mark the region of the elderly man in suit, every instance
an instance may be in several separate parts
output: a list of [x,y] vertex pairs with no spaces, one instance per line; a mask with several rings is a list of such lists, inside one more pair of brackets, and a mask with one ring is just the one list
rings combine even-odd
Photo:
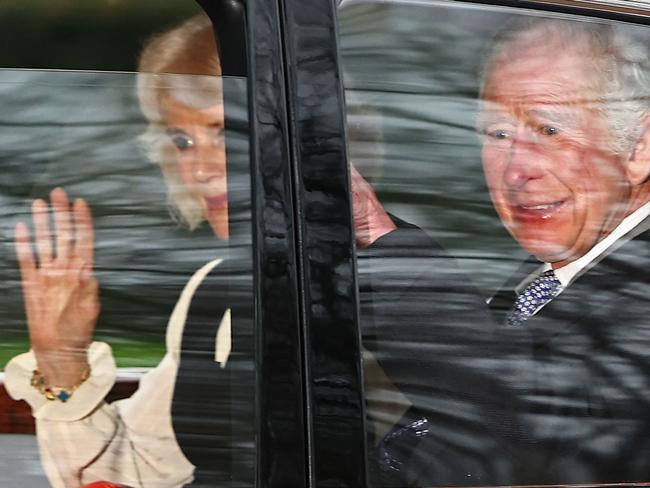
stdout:
[[511,29],[495,43],[485,69],[479,126],[483,138],[482,161],[489,192],[503,225],[523,248],[538,260],[537,269],[514,276],[510,283],[517,296],[509,309],[503,299],[510,288],[506,287],[493,301],[492,309],[505,311],[504,342],[513,346],[504,354],[510,361],[509,390],[519,392],[517,412],[520,426],[524,462],[517,482],[544,483],[588,483],[650,480],[650,236],[650,114],[648,100],[649,63],[645,48],[610,26],[553,21],[538,21]]
[[[611,26],[563,21],[537,20],[508,27],[494,43],[484,68],[478,124],[482,139],[482,163],[491,198],[503,225],[532,258],[491,301],[489,310],[482,311],[466,287],[429,306],[428,324],[420,323],[411,333],[418,346],[396,352],[390,340],[406,342],[404,330],[375,312],[375,322],[385,322],[371,348],[413,407],[378,447],[379,470],[386,476],[378,484],[391,485],[582,484],[650,481],[650,156],[649,63],[646,49]],[[419,279],[422,293],[438,289],[441,255],[438,251],[436,269]],[[408,370],[406,357],[419,365]]]

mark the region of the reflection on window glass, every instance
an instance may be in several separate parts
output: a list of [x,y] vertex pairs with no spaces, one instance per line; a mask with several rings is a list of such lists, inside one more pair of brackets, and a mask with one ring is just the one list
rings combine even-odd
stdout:
[[[250,486],[254,483],[254,398],[250,192],[246,79],[221,76],[212,26],[207,16],[198,15],[147,40],[139,55],[138,72],[0,70],[0,96],[3,106],[0,152],[4,164],[0,184],[3,241],[2,284],[4,386],[11,397],[1,396],[3,411],[34,414],[42,467],[31,459],[34,482],[60,487],[78,486],[102,479],[131,487]],[[21,487],[30,477],[21,470],[36,450],[34,437],[0,436],[7,450],[25,449],[16,467],[8,463],[0,473],[0,480]],[[8,432],[31,431],[29,418],[14,414],[0,420]]]
[[602,20],[458,3],[414,2],[344,2],[339,14],[340,38],[348,114],[368,416],[368,462],[373,487],[637,483],[650,481],[650,331],[647,259],[650,222],[649,31],[644,27]]

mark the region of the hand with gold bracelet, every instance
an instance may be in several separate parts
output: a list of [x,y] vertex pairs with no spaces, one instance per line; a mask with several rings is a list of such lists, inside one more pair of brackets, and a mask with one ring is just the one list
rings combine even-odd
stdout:
[[89,375],[89,367],[86,355],[99,313],[98,285],[93,273],[94,234],[90,209],[84,200],[78,199],[71,205],[64,189],[56,188],[50,194],[52,215],[56,231],[50,232],[50,208],[44,200],[35,200],[32,205],[32,217],[34,230],[33,247],[30,232],[27,225],[21,222],[16,225],[15,236],[16,250],[20,269],[30,340],[38,365],[32,379],[32,385],[49,399],[66,401],[72,393]]

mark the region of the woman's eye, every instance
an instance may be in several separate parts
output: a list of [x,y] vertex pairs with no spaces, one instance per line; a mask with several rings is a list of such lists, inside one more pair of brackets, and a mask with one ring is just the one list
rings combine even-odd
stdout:
[[187,149],[194,146],[194,143],[192,139],[187,136],[177,135],[171,138],[173,143],[178,149],[183,150]]
[[175,131],[167,131],[167,134],[170,138],[175,147],[181,150],[185,150],[190,148],[194,146],[194,142],[192,138],[188,135],[184,133]]
[[544,135],[548,135],[549,136],[555,135],[559,133],[559,129],[558,128],[553,126],[545,125],[546,126],[542,126],[541,131]]

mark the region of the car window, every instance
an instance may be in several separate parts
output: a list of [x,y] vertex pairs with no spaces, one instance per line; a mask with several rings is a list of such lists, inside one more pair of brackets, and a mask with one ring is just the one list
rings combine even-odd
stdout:
[[[0,415],[2,451],[14,453],[0,466],[2,485],[47,486],[46,475],[54,486],[81,484],[100,479],[141,487],[166,479],[180,485],[191,480],[241,486],[254,484],[254,352],[250,165],[246,77],[221,75],[212,25],[192,2],[143,3],[100,2],[93,6],[56,2],[5,2],[0,9],[4,41],[0,50],[0,97],[3,106],[0,157],[3,169],[0,179],[2,249],[2,323],[0,365],[4,368]],[[109,344],[118,369],[115,388],[108,379],[101,397],[90,399],[88,386],[112,375],[109,363],[94,363],[93,355],[105,346],[89,346],[90,377],[72,386],[48,383],[43,350],[53,343],[51,337],[33,348],[37,362],[24,355],[46,327],[58,328],[58,345],[78,335],[81,349],[87,347],[81,330],[95,319],[94,341]],[[41,441],[40,458],[34,437],[15,435],[33,432],[30,404],[46,418],[65,419],[60,426],[71,442]],[[98,412],[114,419],[114,436],[74,432],[73,421]],[[77,449],[88,450],[93,435],[99,435],[93,462],[80,467]],[[119,404],[102,405],[104,393],[109,401],[126,396]],[[120,461],[110,461],[112,449],[123,453]],[[71,346],[50,350],[50,357]],[[34,383],[20,375],[28,371]],[[132,394],[139,380],[144,387]]]
[[357,236],[358,279],[367,407],[368,463],[371,482],[379,486],[544,485],[647,481],[649,474],[646,413],[633,405],[647,400],[649,356],[640,348],[650,343],[642,259],[647,212],[646,173],[631,179],[625,167],[637,160],[645,132],[641,121],[647,112],[647,27],[600,18],[459,2],[381,2],[343,1],[338,13],[340,51],[346,97],[353,198],[360,201],[355,188],[355,170],[376,195],[382,211],[355,206],[355,215],[365,219],[371,238],[365,242]]

